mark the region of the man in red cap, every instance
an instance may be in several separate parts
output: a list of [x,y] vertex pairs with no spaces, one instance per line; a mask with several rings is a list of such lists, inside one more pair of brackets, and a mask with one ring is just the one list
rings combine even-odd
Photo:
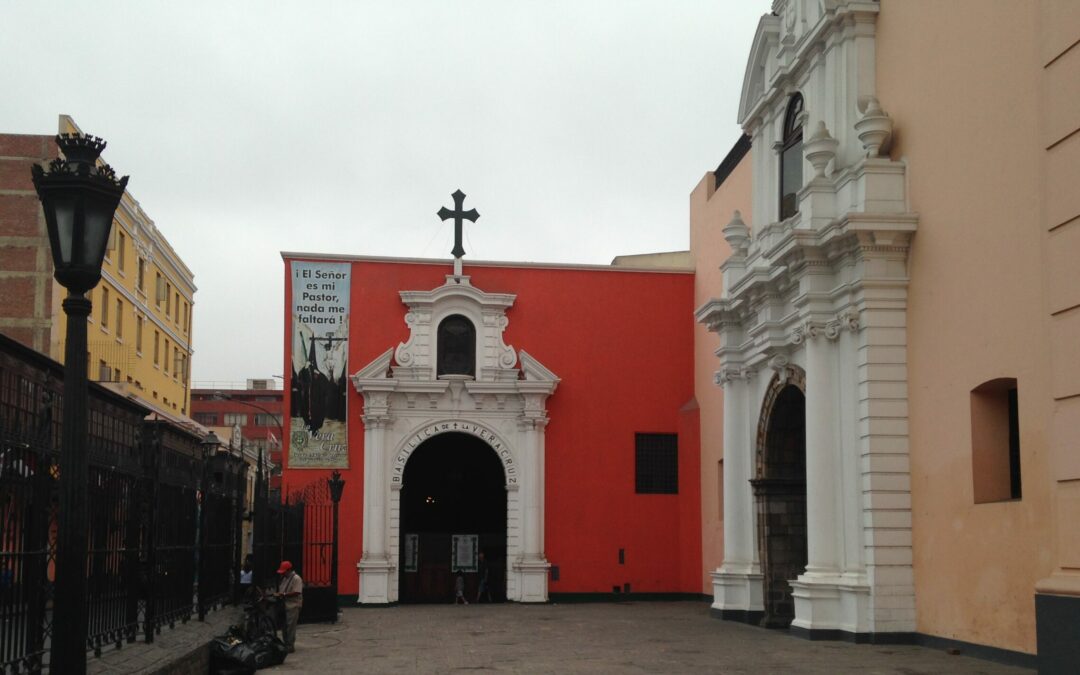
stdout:
[[277,596],[283,599],[285,614],[285,624],[283,632],[283,637],[288,653],[295,652],[295,641],[296,629],[303,600],[303,582],[301,578],[294,570],[291,561],[282,561],[277,572],[281,577],[279,582]]

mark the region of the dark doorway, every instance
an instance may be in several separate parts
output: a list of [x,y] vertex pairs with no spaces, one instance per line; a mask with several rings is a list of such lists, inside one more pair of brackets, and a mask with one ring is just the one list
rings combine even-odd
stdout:
[[766,400],[763,424],[764,435],[759,440],[758,478],[752,481],[758,508],[758,543],[763,576],[764,615],[761,625],[772,628],[787,628],[794,618],[794,602],[790,582],[804,572],[807,562],[806,489],[805,414],[805,396],[798,386],[776,382],[770,393],[773,401]]
[[[455,566],[452,559],[452,539],[455,534],[477,538],[477,553],[483,552],[491,601],[505,601],[506,539],[506,511],[507,497],[504,471],[496,453],[480,439],[463,433],[445,433],[427,440],[414,451],[405,467],[400,498],[401,519],[399,569],[399,598],[402,603],[451,603],[455,601]],[[465,582],[465,598],[472,604],[476,599],[482,570],[478,568],[460,572]]]

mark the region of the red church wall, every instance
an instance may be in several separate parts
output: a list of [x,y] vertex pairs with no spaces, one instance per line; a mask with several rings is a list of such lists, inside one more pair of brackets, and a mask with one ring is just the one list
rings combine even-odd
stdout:
[[[693,398],[693,274],[604,268],[478,265],[465,263],[472,285],[485,291],[517,294],[503,338],[517,350],[525,349],[562,379],[548,403],[549,424],[546,430],[545,550],[548,561],[559,568],[559,581],[549,581],[549,593],[610,593],[628,583],[633,593],[700,593],[701,560],[698,413]],[[408,337],[399,290],[431,290],[444,283],[451,265],[356,259],[352,264],[349,372],[354,372]],[[342,472],[347,482],[341,506],[340,594],[359,592],[355,565],[361,556],[363,450],[362,397],[349,387],[349,469]],[[635,432],[679,433],[679,491],[677,495],[635,494]],[[286,468],[283,480],[297,488],[329,472]],[[286,355],[290,348],[291,285],[286,272],[285,325]]]

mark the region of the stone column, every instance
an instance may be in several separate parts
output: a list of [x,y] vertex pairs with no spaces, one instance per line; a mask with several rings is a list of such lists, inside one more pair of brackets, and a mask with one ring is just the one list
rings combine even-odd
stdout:
[[835,338],[838,334],[820,325],[808,323],[803,331],[806,353],[806,462],[808,559],[807,576],[837,574],[840,566],[840,534],[843,524],[838,506],[840,499],[838,478],[840,470],[837,448],[838,398],[836,390]]
[[724,461],[723,510],[724,559],[719,569],[712,573],[714,597],[713,612],[726,619],[754,622],[763,608],[761,590],[761,574],[757,563],[754,518],[754,499],[750,482],[753,477],[755,451],[749,410],[751,406],[753,371],[737,368],[726,368],[717,373],[716,381],[724,388],[723,427]]
[[546,602],[548,598],[547,589],[547,577],[549,565],[544,556],[544,520],[543,516],[544,502],[544,429],[548,419],[541,414],[531,414],[527,403],[525,415],[518,422],[522,440],[523,473],[522,492],[524,511],[521,525],[523,537],[521,560],[512,566],[520,578],[520,602]]
[[837,387],[836,325],[808,322],[796,330],[793,340],[796,344],[805,343],[806,379],[806,510],[808,562],[805,573],[791,583],[796,612],[792,628],[798,631],[839,630],[844,626],[844,611],[841,599],[841,579],[840,566],[842,558],[843,522],[838,424],[840,419],[837,409],[840,403]]
[[362,541],[363,545],[362,559],[357,563],[360,580],[359,602],[366,604],[385,604],[391,602],[390,579],[394,566],[389,557],[389,539],[387,530],[388,478],[386,467],[385,433],[392,420],[389,414],[388,394],[384,392],[365,393],[364,438],[365,443],[364,450],[365,486]]
[[385,417],[366,419],[365,424],[370,431],[372,453],[365,452],[365,461],[370,456],[370,466],[373,476],[370,486],[371,496],[369,503],[371,516],[367,523],[370,530],[367,553],[372,560],[387,560],[388,542],[386,529],[387,497],[387,476],[385,475],[386,455],[387,450],[384,446],[385,431],[388,421]]

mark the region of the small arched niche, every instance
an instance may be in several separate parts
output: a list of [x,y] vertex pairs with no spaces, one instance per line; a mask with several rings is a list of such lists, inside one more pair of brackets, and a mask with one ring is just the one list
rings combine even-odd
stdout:
[[437,331],[437,376],[450,375],[464,375],[476,378],[476,329],[472,322],[463,315],[453,314],[443,319],[439,324]]

